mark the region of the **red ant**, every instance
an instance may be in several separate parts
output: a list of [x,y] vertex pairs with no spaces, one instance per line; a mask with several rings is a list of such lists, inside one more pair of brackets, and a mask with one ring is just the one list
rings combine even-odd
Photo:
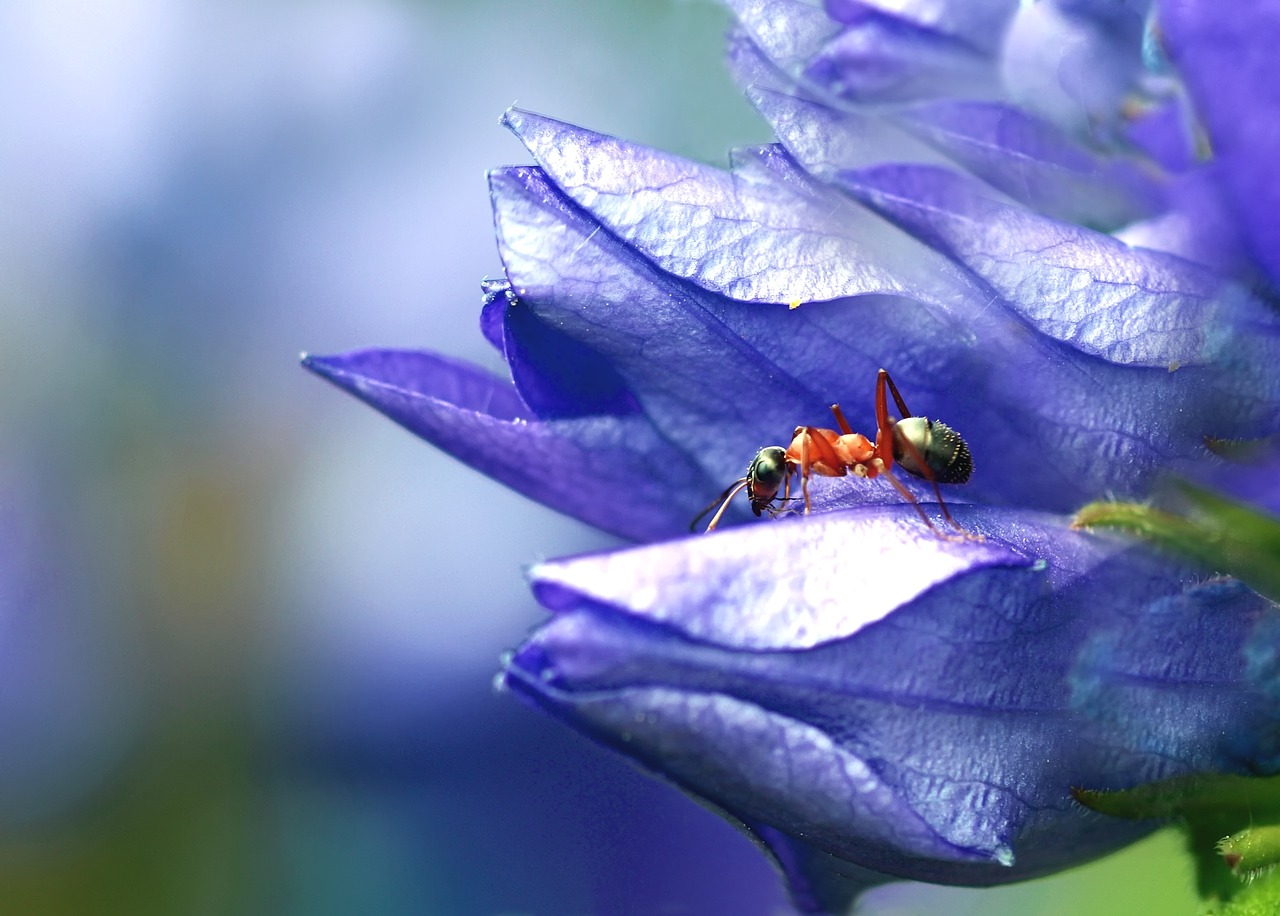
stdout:
[[[695,528],[699,520],[720,504],[706,531],[714,530],[735,495],[745,487],[753,513],[758,517],[765,510],[775,517],[780,511],[773,504],[782,488],[782,502],[790,501],[791,474],[800,472],[806,515],[812,510],[808,486],[811,473],[837,478],[848,473],[870,479],[883,475],[916,510],[932,531],[946,538],[930,519],[913,494],[890,472],[895,463],[907,472],[931,482],[944,517],[958,530],[965,532],[949,511],[939,490],[939,483],[964,484],[972,474],[972,460],[964,438],[943,423],[912,415],[887,371],[881,368],[878,375],[876,394],[877,433],[875,443],[852,430],[837,403],[830,406],[840,431],[806,426],[796,427],[790,447],[771,446],[760,449],[745,474],[696,517],[690,527]],[[887,405],[887,392],[891,394],[903,418],[892,422]]]

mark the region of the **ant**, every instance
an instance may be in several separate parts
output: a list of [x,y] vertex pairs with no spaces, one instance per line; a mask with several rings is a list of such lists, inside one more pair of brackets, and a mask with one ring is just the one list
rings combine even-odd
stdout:
[[[758,518],[764,510],[775,516],[782,511],[773,505],[781,488],[783,502],[790,501],[791,475],[800,472],[806,515],[810,512],[809,478],[813,473],[834,478],[851,474],[871,480],[882,474],[916,510],[931,530],[944,538],[915,497],[890,471],[895,463],[904,470],[931,483],[945,519],[966,536],[972,538],[952,516],[941,495],[939,483],[956,484],[966,483],[972,474],[972,460],[964,438],[943,423],[912,415],[886,369],[879,370],[876,388],[877,435],[874,443],[852,430],[837,403],[830,406],[840,431],[806,426],[796,427],[790,447],[770,446],[758,450],[746,473],[692,521],[691,531],[706,514],[719,505],[706,531],[714,530],[734,497],[745,487],[752,511]],[[888,411],[887,396],[890,392],[903,418],[893,422]]]

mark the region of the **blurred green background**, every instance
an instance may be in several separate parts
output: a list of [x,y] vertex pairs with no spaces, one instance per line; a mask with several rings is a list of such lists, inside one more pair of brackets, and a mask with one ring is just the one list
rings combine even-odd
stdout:
[[[477,329],[480,278],[499,273],[484,178],[487,167],[528,160],[497,119],[511,103],[721,165],[730,146],[769,138],[720,65],[727,13],[709,0],[351,0],[248,2],[208,0],[11,0],[0,7],[0,619],[0,914],[535,914],[539,916],[782,913],[783,893],[752,845],[715,817],[490,687],[498,656],[540,618],[522,583],[522,567],[538,559],[608,545],[606,537],[531,504],[443,456],[298,368],[296,355],[375,345],[427,347],[501,368]],[[1166,835],[1091,870],[997,892],[890,886],[871,895],[867,913],[1192,913],[1189,871],[1176,862],[1177,839]]]

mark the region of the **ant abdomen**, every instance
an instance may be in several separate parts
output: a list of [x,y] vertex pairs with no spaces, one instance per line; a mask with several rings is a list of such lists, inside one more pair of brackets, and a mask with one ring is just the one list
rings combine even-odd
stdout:
[[[916,476],[947,484],[961,484],[969,481],[973,468],[972,459],[966,442],[956,431],[940,421],[931,421],[923,417],[913,416],[898,421],[894,428],[895,448],[895,460],[903,469]],[[919,454],[928,469],[921,469],[916,459]]]

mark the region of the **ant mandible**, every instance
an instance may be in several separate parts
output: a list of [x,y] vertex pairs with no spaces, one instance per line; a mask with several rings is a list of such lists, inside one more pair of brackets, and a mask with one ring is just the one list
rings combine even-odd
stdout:
[[[952,516],[941,495],[939,483],[964,484],[972,474],[972,460],[964,438],[943,423],[912,415],[886,369],[879,370],[876,388],[877,433],[875,443],[852,430],[837,403],[830,406],[840,431],[806,426],[796,427],[790,447],[771,446],[760,449],[745,474],[699,514],[690,525],[692,531],[703,516],[720,505],[705,531],[713,531],[736,494],[745,488],[754,515],[766,511],[775,516],[781,511],[773,506],[781,488],[783,502],[790,500],[791,475],[800,472],[806,515],[810,512],[809,478],[813,473],[834,478],[851,474],[870,479],[883,475],[916,510],[931,530],[942,537],[947,537],[934,524],[916,498],[891,472],[895,463],[904,470],[931,483],[945,519],[967,537],[971,537]],[[891,393],[902,418],[893,422],[888,412],[887,395]]]

